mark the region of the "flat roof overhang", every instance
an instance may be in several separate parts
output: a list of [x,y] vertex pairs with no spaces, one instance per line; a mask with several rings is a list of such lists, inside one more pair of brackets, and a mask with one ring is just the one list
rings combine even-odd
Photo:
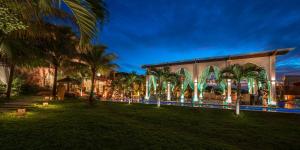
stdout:
[[291,51],[295,49],[296,48],[281,48],[283,49],[278,49],[266,51],[261,52],[253,53],[238,55],[232,55],[216,57],[202,58],[193,59],[180,61],[168,62],[156,64],[151,64],[143,65],[142,68],[160,67],[177,65],[190,64],[197,63],[201,63],[217,61],[233,60],[240,59],[252,58],[259,57],[263,57],[275,55],[284,55]]

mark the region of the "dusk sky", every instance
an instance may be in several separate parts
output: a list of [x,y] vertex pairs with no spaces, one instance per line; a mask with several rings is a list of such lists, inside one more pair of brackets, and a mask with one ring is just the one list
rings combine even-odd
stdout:
[[120,66],[120,71],[144,73],[144,70],[140,67],[144,64],[149,64],[189,59],[238,54],[268,50],[279,48],[296,47],[294,51],[285,56],[279,57],[277,63],[277,71],[279,74],[286,73],[293,74],[300,73],[300,0],[219,0],[118,0],[107,0],[106,2],[110,13],[109,20],[99,34],[100,39],[96,40],[109,46],[109,51],[117,54],[119,58],[117,62]]

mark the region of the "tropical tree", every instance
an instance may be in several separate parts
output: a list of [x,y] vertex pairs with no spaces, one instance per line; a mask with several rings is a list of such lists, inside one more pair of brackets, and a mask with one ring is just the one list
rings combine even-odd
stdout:
[[236,115],[239,115],[240,111],[240,107],[241,91],[241,81],[248,78],[259,78],[260,74],[260,72],[264,71],[264,69],[254,64],[248,63],[244,65],[235,64],[227,67],[220,71],[221,76],[220,74],[221,79],[230,79],[235,82],[235,83],[237,87],[237,92],[236,109]]
[[68,61],[64,61],[64,63],[62,65],[61,69],[64,74],[65,75],[73,78],[79,81],[80,85],[80,96],[84,95],[83,94],[83,90],[84,80],[89,78],[90,77],[89,68],[88,68],[84,65],[76,63],[78,62]]
[[98,24],[102,24],[106,19],[108,15],[105,4],[103,0],[41,0],[28,1],[20,0],[0,0],[0,21],[4,20],[6,22],[0,24],[0,39],[6,34],[14,33],[14,31],[17,31],[17,35],[36,36],[44,35],[40,34],[42,28],[43,30],[42,22],[46,22],[50,23],[59,19],[63,20],[67,20],[64,24],[71,22],[72,24],[77,26],[80,32],[80,44],[87,44],[91,38],[95,36],[98,28]]
[[156,96],[158,100],[157,101],[157,107],[160,107],[160,103],[161,99],[163,96],[165,92],[164,93],[166,82],[167,82],[172,80],[174,75],[171,73],[170,72],[169,67],[165,67],[161,69],[159,69],[153,68],[149,69],[147,73],[148,75],[152,75],[156,77],[157,86],[156,89],[157,91]]
[[13,39],[5,38],[0,45],[0,55],[3,61],[4,60],[9,69],[9,77],[7,85],[6,98],[10,99],[12,87],[12,83],[14,78],[14,74],[16,67],[20,66],[24,67],[28,67],[38,65],[38,60],[40,60],[35,57],[34,52],[36,49],[32,46],[34,42],[30,41],[25,41],[18,39]]
[[77,55],[76,50],[76,44],[77,42],[76,37],[69,27],[61,27],[50,25],[48,25],[48,32],[53,34],[52,35],[49,39],[45,40],[40,40],[36,42],[36,45],[40,50],[38,54],[43,60],[51,66],[53,67],[54,71],[54,77],[52,89],[52,95],[55,99],[56,95],[58,70],[59,68],[64,62],[69,61]]
[[[179,84],[180,82],[180,75],[176,74],[177,73],[167,72],[165,78],[165,82],[163,83],[168,84],[169,84],[173,86],[173,88],[174,88],[179,85],[181,84]],[[170,90],[170,94],[171,92],[172,94],[171,89],[168,89]]]
[[[41,0],[28,1],[20,0],[0,0],[0,45],[7,45],[7,41],[14,41],[38,39],[37,43],[45,43],[49,38],[52,43],[53,41],[53,32],[48,32],[49,29],[47,24],[55,23],[56,25],[58,20],[68,20],[62,24],[72,23],[71,27],[77,26],[80,32],[80,45],[82,46],[88,43],[90,39],[94,37],[99,27],[106,19],[108,14],[103,0],[96,0],[98,1],[90,0]],[[48,49],[46,54],[50,55],[50,60],[55,55],[56,58],[51,61],[52,64],[55,64],[54,67],[61,62],[57,55],[52,52]],[[16,59],[10,59],[10,75],[12,78],[15,65],[13,64],[18,64]],[[53,88],[52,94],[55,95],[56,85]],[[8,86],[8,93],[10,92],[11,86]],[[63,41],[68,42],[64,38]],[[32,44],[36,46],[36,42]],[[51,47],[51,49],[59,49]],[[10,52],[12,57],[13,52]],[[8,97],[11,95],[7,93]],[[38,45],[42,46],[43,44]],[[23,50],[27,48],[23,48]]]
[[134,90],[134,86],[137,85],[140,80],[141,80],[138,75],[134,72],[133,72],[129,74],[128,75],[125,80],[125,83],[127,91],[130,93],[130,99],[128,101],[129,105],[130,104],[133,98]]
[[144,75],[138,75],[137,77],[138,79],[136,81],[135,85],[136,85],[134,89],[134,92],[138,93],[140,99],[142,93],[146,92],[145,91],[145,84],[144,86],[146,79]]
[[117,68],[117,65],[112,62],[116,59],[116,55],[111,53],[106,53],[105,51],[107,47],[102,45],[98,45],[96,46],[89,46],[86,51],[81,52],[80,55],[80,59],[79,63],[83,64],[89,67],[91,75],[91,89],[89,99],[90,104],[93,104],[94,86],[96,73],[99,72],[101,72],[101,74],[104,74],[113,70]]
[[126,79],[127,73],[119,72],[121,73],[117,73],[114,77],[112,81],[112,86],[114,93],[118,95],[119,94],[121,94],[123,99],[125,95],[126,81],[125,83]]

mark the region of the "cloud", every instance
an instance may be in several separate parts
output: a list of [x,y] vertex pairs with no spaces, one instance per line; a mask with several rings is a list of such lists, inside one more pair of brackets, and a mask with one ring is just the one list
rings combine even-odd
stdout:
[[[200,1],[196,0],[154,0],[150,1],[132,0],[112,0],[107,1],[110,13],[110,21],[104,28],[100,41],[106,44],[122,58],[121,66],[127,70],[138,70],[142,72],[140,66],[146,63],[155,63],[176,60],[225,55],[253,52],[260,50],[265,50],[289,47],[300,47],[300,8],[300,1],[296,0],[283,1],[281,0],[261,0],[257,1],[249,0],[231,0],[227,1],[219,0],[214,1],[208,0],[204,0]],[[300,51],[296,50],[290,54],[278,58],[279,70],[282,66],[299,65],[295,64],[285,63],[285,61],[296,61],[300,55]]]

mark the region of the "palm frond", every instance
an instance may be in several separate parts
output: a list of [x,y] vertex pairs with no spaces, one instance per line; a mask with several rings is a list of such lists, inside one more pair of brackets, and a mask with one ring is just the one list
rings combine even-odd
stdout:
[[95,36],[96,30],[96,25],[97,19],[94,13],[89,11],[89,10],[82,6],[79,1],[71,0],[64,0],[65,3],[69,6],[75,17],[77,21],[77,23],[81,32],[81,45],[88,42],[91,38]]

